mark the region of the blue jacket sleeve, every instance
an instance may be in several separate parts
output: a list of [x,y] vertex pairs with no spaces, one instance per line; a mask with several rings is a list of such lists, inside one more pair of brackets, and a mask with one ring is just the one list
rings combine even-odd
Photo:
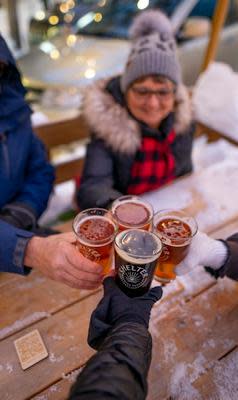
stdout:
[[24,184],[21,191],[18,195],[14,200],[14,202],[24,203],[31,207],[34,211],[37,218],[41,215],[44,210],[46,209],[49,196],[52,190],[54,179],[54,170],[48,161],[46,152],[44,146],[40,140],[32,132],[31,146],[26,174]]
[[24,275],[28,274],[30,270],[28,267],[24,267],[23,263],[26,247],[29,240],[34,234],[34,233],[15,228],[15,227],[7,223],[0,220],[0,272],[18,273]]

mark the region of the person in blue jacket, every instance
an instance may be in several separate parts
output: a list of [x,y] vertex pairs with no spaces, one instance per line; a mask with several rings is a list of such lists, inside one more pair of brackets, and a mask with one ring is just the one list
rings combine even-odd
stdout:
[[44,146],[33,132],[31,124],[31,110],[24,98],[26,92],[22,84],[20,75],[13,58],[3,38],[0,35],[0,194],[0,218],[19,228],[30,230],[34,230],[37,221],[39,217],[46,208],[49,197],[51,192],[54,179],[54,174],[53,167],[49,164]]
[[62,281],[74,287],[89,288],[99,285],[99,275],[101,267],[87,260],[77,252],[73,243],[75,239],[71,233],[46,237],[40,237],[48,233],[38,227],[37,221],[45,209],[51,192],[54,179],[54,168],[49,164],[44,146],[33,132],[31,124],[31,110],[24,98],[26,92],[21,82],[21,77],[13,57],[2,36],[0,34],[0,272],[10,272],[22,274],[27,274],[31,268],[37,268],[50,278]]

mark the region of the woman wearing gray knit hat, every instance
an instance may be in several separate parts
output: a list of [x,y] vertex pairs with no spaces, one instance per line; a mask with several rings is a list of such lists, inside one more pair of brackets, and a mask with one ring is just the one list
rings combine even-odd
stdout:
[[123,194],[133,194],[137,195],[160,187],[178,177],[192,171],[191,155],[193,136],[193,128],[190,99],[186,89],[181,81],[181,72],[176,53],[176,45],[169,19],[159,11],[147,11],[141,13],[133,22],[130,33],[132,41],[132,46],[125,69],[122,75],[106,80],[101,80],[88,87],[85,93],[83,108],[83,114],[92,133],[91,141],[88,146],[86,160],[80,186],[77,192],[77,202],[81,209],[97,206],[106,207],[114,200]]

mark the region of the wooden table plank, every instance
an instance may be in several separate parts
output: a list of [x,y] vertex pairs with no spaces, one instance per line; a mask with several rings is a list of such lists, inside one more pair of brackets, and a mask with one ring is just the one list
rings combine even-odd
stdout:
[[12,282],[18,279],[19,275],[11,273],[5,273],[7,272],[2,273],[1,271],[0,276],[0,288],[6,284],[8,284],[11,280]]
[[1,288],[1,292],[0,313],[1,317],[0,322],[0,340],[32,324],[39,320],[46,318],[71,304],[95,293],[95,291],[72,289],[70,287],[46,278],[40,273],[33,271],[29,276],[25,277],[19,276],[13,281],[11,280],[3,286]]
[[37,395],[31,398],[31,400],[66,400],[68,397],[69,392],[71,387],[75,381],[77,377],[77,376],[81,370],[81,368],[77,369],[71,373],[64,375],[63,379],[51,386]]
[[[149,393],[148,400],[166,399],[170,397],[181,400],[196,400],[200,399],[199,395],[193,386],[193,382],[197,379],[199,375],[212,366],[214,362],[229,351],[238,344],[238,284],[230,280],[225,278],[209,289],[190,301],[179,305],[170,311],[160,319],[158,316],[160,312],[159,306],[155,306],[152,313],[152,319],[150,324],[150,328],[153,338],[153,356],[149,376]],[[237,377],[238,375],[238,365],[237,367]]]
[[210,400],[220,399],[231,400],[238,400],[238,381],[237,377],[238,355],[238,347],[236,349],[220,360],[214,363],[214,365],[212,369],[208,371],[208,373],[204,374],[195,381],[193,385],[203,399]]
[[[63,374],[66,374],[82,366],[93,353],[93,352],[86,343],[89,319],[92,312],[100,298],[102,294],[96,294],[74,305],[59,312],[53,316],[39,322],[15,335],[0,342],[1,365],[0,372],[0,379],[1,383],[0,396],[1,400],[25,400],[30,398],[61,379]],[[16,352],[14,348],[13,341],[34,329],[38,329],[49,352],[49,357],[23,372],[18,361]]]

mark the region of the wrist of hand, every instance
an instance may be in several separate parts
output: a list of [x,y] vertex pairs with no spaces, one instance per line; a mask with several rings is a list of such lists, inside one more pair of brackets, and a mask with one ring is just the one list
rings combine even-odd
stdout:
[[210,245],[209,248],[209,254],[207,255],[207,259],[205,265],[210,267],[215,270],[216,270],[222,267],[226,260],[228,255],[228,250],[226,246],[222,241],[218,240],[211,239]]
[[7,222],[13,225],[18,228],[27,230],[31,230],[36,224],[36,217],[34,212],[31,208],[26,205],[22,203],[17,203],[12,203],[6,204],[1,211],[1,213],[4,220],[5,217],[6,222]]
[[119,325],[119,324],[127,322],[136,323],[140,324],[148,328],[149,322],[149,315],[145,316],[139,313],[133,313],[127,312],[129,313],[124,313],[123,315],[119,316],[113,320],[112,325],[115,326]]
[[202,232],[198,232],[192,241],[189,247],[188,253],[184,260],[176,267],[176,274],[181,275],[185,274],[189,272],[198,266],[203,266],[210,267],[215,270],[220,268],[225,262],[228,255],[228,251],[227,248],[223,242],[212,238]]
[[40,266],[41,261],[40,250],[42,247],[42,239],[41,237],[33,236],[29,241],[26,248],[24,260],[24,265],[28,267],[35,268],[37,268],[39,264]]

